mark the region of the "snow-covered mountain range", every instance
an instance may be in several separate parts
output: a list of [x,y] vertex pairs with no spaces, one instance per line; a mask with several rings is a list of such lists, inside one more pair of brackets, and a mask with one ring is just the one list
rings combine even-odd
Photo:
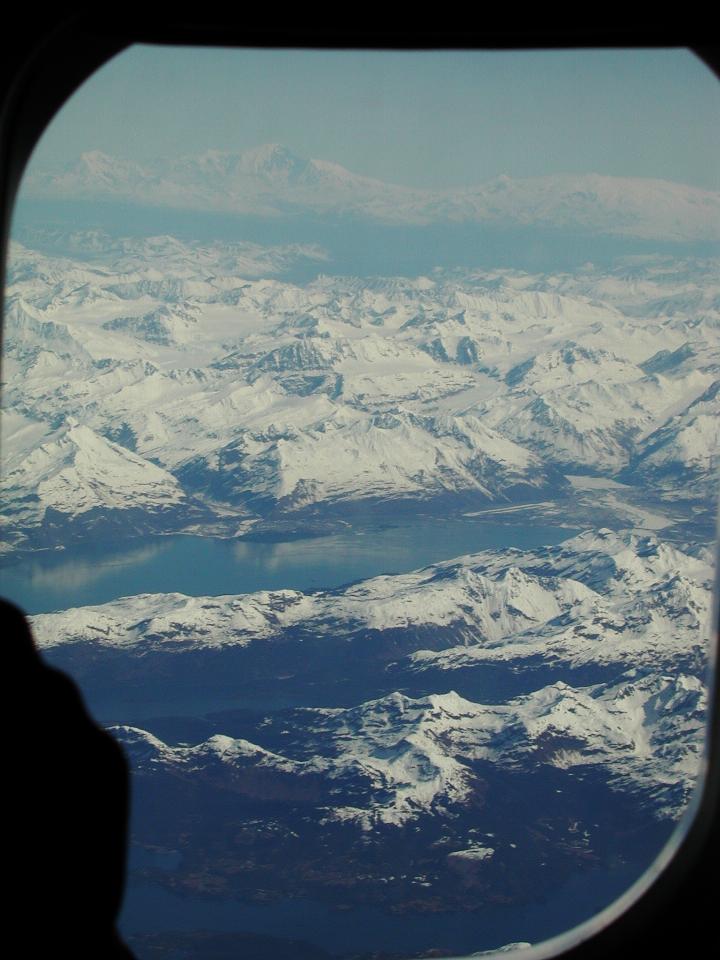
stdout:
[[[706,707],[703,683],[691,675],[657,677],[632,671],[615,683],[576,689],[560,682],[500,705],[485,705],[469,701],[452,692],[413,699],[397,693],[350,708],[295,710],[292,732],[282,754],[243,740],[218,734],[195,746],[169,746],[148,732],[130,726],[110,728],[128,750],[138,774],[151,778],[161,773],[190,781],[210,777],[227,789],[259,799],[307,794],[324,806],[325,819],[351,822],[367,832],[382,824],[402,826],[425,815],[443,816],[468,804],[477,788],[476,760],[507,770],[533,771],[542,766],[578,773],[601,770],[603,780],[626,795],[636,794],[651,815],[659,819],[678,816],[689,800],[699,768]],[[472,850],[453,854],[471,858]]]
[[[562,926],[575,908],[562,884],[583,876],[617,894],[648,864],[690,802],[702,765],[706,712],[706,668],[712,573],[709,551],[684,552],[653,537],[599,529],[544,549],[485,551],[403,575],[378,577],[332,591],[277,591],[225,597],[143,595],[33,618],[34,633],[50,662],[73,671],[86,689],[111,688],[139,706],[166,697],[160,717],[112,724],[111,730],[126,749],[134,770],[135,841],[144,858],[135,875],[185,894],[265,902],[267,897],[318,899],[350,910],[363,903],[422,917],[446,910],[508,912],[508,923],[535,899],[539,882],[557,887]],[[238,709],[187,717],[194,704],[233,689]],[[303,706],[310,693],[323,704],[338,699],[339,706]],[[268,691],[264,706],[252,700],[258,689]]]
[[179,594],[149,594],[119,599],[111,603],[39,615],[33,619],[35,636],[42,649],[84,646],[89,662],[96,663],[100,650],[109,648],[133,658],[176,658],[180,655],[296,643],[325,648],[352,643],[363,656],[386,663],[406,654],[414,671],[432,664],[451,671],[463,663],[541,661],[548,665],[660,666],[668,670],[682,661],[701,673],[705,661],[712,571],[708,557],[693,557],[651,536],[604,530],[582,534],[557,546],[523,551],[514,548],[462,557],[403,575],[377,577],[341,588],[307,593],[289,589],[225,597],[190,597]]
[[[144,592],[82,607],[68,596],[65,609],[32,617],[33,632],[47,661],[71,673],[127,751],[134,771],[132,876],[183,894],[267,904],[294,900],[426,918],[508,911],[508,940],[527,932],[514,921],[538,894],[587,880],[600,907],[644,870],[687,808],[702,770],[713,559],[710,541],[717,486],[720,390],[720,285],[716,260],[653,254],[568,272],[444,267],[405,276],[346,276],[320,243],[203,242],[54,227],[25,231],[9,263],[3,368],[3,549],[20,568],[37,549],[104,543],[171,532],[263,540],[349,530],[373,550],[373,533],[394,517],[446,518],[560,525],[569,538],[554,546],[492,548],[351,583],[353,572],[312,589],[280,588],[218,596]],[[713,239],[720,216],[718,197],[674,185],[584,177],[496,183],[445,195],[387,186],[272,146],[237,157],[218,154],[139,168],[94,153],[63,174],[35,176],[36,194],[215,209],[284,216],[292,211],[392,223],[511,222],[664,239]],[[583,898],[552,893],[549,933],[584,918]]]
[[110,200],[140,204],[278,217],[298,213],[352,217],[388,223],[420,224],[473,222],[508,225],[538,225],[585,230],[596,233],[670,240],[720,240],[720,194],[668,181],[583,174],[514,179],[504,175],[476,186],[450,190],[426,190],[390,184],[356,174],[331,161],[301,158],[280,144],[267,144],[238,154],[210,150],[200,155],[139,163],[95,151],[82,154],[77,161],[57,170],[35,170],[23,184],[24,193],[31,198]]
[[[232,765],[228,775],[241,777],[248,764],[278,776],[330,780],[352,773],[368,780],[369,798],[354,811],[337,812],[364,823],[404,821],[437,803],[462,803],[469,776],[465,763],[475,758],[529,770],[538,762],[563,768],[600,766],[608,783],[643,796],[657,818],[675,816],[684,807],[699,769],[704,712],[703,702],[712,572],[707,558],[692,557],[651,537],[605,530],[581,535],[558,546],[530,551],[491,551],[431,566],[408,575],[379,577],[336,590],[310,593],[286,590],[232,597],[140,596],[34,617],[33,628],[40,646],[60,665],[72,664],[84,683],[104,683],[111,673],[119,683],[169,682],[187,672],[197,689],[235,677],[236,689],[276,675],[332,686],[350,660],[358,676],[374,676],[375,686],[416,680],[448,689],[460,671],[500,664],[509,673],[527,670],[525,694],[486,706],[450,693],[413,700],[398,693],[348,709],[301,711],[293,722],[295,751],[290,757],[221,735],[193,748],[172,749],[143,731],[120,731],[145,771],[167,764],[194,775],[207,762]],[[599,679],[589,685],[556,681],[542,685],[554,672],[580,670]]]
[[714,262],[652,258],[625,262],[613,271],[587,269],[575,275],[532,275],[510,270],[449,272],[411,278],[363,279],[325,275],[303,284],[278,278],[297,259],[318,263],[324,254],[315,247],[263,248],[256,245],[184,243],[168,237],[118,241],[98,233],[75,233],[67,241],[81,259],[58,258],[15,244],[10,264],[4,364],[3,480],[6,547],[57,543],[96,528],[99,516],[127,520],[126,532],[201,528],[235,535],[276,517],[338,515],[359,503],[492,504],[557,499],[571,492],[565,475],[592,474],[620,480],[642,496],[675,504],[706,504],[714,497],[717,470],[720,294]]
[[[377,577],[334,590],[281,590],[217,597],[148,594],[33,617],[33,631],[48,661],[71,672],[88,692],[106,691],[126,704],[110,729],[126,750],[134,772],[134,876],[186,895],[264,903],[300,897],[353,909],[364,904],[415,917],[457,910],[470,919],[487,908],[515,925],[543,882],[556,891],[559,929],[578,912],[563,885],[583,877],[613,897],[648,864],[688,806],[703,765],[712,571],[711,550],[678,548],[652,536],[602,529],[584,533],[553,547],[483,551],[401,575]],[[133,711],[158,703],[144,719],[133,719]],[[230,692],[236,708],[221,707]]]

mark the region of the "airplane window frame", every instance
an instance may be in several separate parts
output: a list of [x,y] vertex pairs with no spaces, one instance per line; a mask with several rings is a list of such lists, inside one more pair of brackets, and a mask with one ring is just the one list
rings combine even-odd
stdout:
[[[255,26],[197,16],[192,21],[131,10],[125,22],[78,14],[58,14],[46,19],[40,35],[32,12],[20,12],[20,21],[4,39],[0,123],[0,305],[4,299],[6,254],[12,210],[25,165],[44,128],[66,99],[102,64],[133,43],[220,47],[310,47],[399,49],[502,49],[584,47],[689,47],[720,80],[720,47],[709,47],[700,31],[681,37],[661,27],[638,32],[608,29],[601,35],[575,30],[554,33],[551,28],[519,27],[507,21],[484,30],[409,30],[397,28],[323,29],[307,25]],[[720,690],[716,676],[719,578],[716,570],[713,613],[714,643],[710,651],[711,684],[706,745],[706,774],[696,794],[693,818],[677,831],[677,847],[667,846],[658,859],[661,868],[643,889],[634,889],[603,914],[606,923],[599,929],[574,936],[572,931],[523,951],[526,960],[562,956],[568,960],[598,960],[614,950],[630,951],[637,957],[673,956],[716,935],[707,879],[717,865],[711,851],[718,841],[718,800],[720,793]]]

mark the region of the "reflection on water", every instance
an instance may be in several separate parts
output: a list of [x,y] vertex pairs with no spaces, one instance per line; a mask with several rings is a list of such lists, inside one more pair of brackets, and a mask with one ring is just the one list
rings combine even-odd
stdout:
[[333,587],[386,573],[402,573],[444,560],[490,548],[528,548],[559,543],[578,531],[562,527],[482,522],[474,519],[428,519],[354,528],[326,537],[282,542],[233,541],[192,536],[156,536],[139,541],[135,548],[120,547],[108,542],[34,555],[13,563],[6,560],[1,570],[2,594],[31,614],[108,602],[120,597],[144,593],[180,592],[191,596],[239,594],[266,589],[291,589],[308,590]]
[[[377,573],[378,551],[383,550],[380,562],[383,572],[399,572],[399,567],[406,569],[407,560],[413,560],[413,568],[454,556],[455,545],[461,546],[464,532],[456,520],[432,524],[432,540],[423,547],[418,541],[418,528],[426,529],[425,523],[357,529],[322,537],[282,542],[237,542],[232,544],[232,553],[237,563],[273,570],[301,561],[311,570],[322,572],[329,568],[329,556],[333,565],[341,564],[350,571],[358,564],[367,564]],[[478,545],[477,530],[472,530],[470,538],[471,549],[482,549],[491,543]],[[492,531],[486,527],[486,532],[492,539]],[[344,576],[344,582],[357,577]]]
[[75,591],[108,578],[114,578],[120,568],[130,568],[134,566],[147,564],[169,549],[171,544],[158,541],[103,558],[99,557],[93,560],[89,558],[71,558],[59,564],[48,565],[44,562],[33,559],[27,563],[27,576],[32,589],[42,593],[51,590]]

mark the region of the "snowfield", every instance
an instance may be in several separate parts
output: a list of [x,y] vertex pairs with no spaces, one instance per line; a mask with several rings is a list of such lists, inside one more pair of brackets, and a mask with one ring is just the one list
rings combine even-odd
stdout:
[[[716,485],[720,312],[714,263],[649,259],[604,273],[535,276],[512,271],[434,273],[433,277],[362,279],[324,276],[301,284],[256,275],[262,269],[279,277],[294,261],[317,262],[316,248],[184,243],[169,237],[118,241],[97,232],[75,234],[66,241],[83,259],[58,258],[14,244],[9,272],[3,430],[5,550],[85,537],[92,509],[120,516],[134,505],[147,517],[146,530],[182,529],[202,517],[237,526],[289,515],[336,513],[362,503],[439,503],[451,496],[476,506],[563,498],[572,491],[566,475],[588,474],[619,480],[633,491],[674,502],[706,504]],[[142,532],[142,522],[134,515],[127,531]]]

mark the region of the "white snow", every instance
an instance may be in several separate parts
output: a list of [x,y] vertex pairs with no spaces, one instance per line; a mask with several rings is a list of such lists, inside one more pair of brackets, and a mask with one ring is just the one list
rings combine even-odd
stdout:
[[[564,490],[558,466],[584,497],[597,492],[607,509],[647,529],[661,529],[666,520],[659,512],[612,499],[620,470],[668,497],[709,497],[717,474],[716,382],[720,363],[720,313],[711,292],[719,287],[711,264],[699,261],[661,270],[653,259],[631,272],[539,277],[503,270],[412,279],[322,277],[303,285],[267,278],[296,259],[321,256],[315,249],[184,243],[169,237],[119,241],[98,233],[77,233],[62,240],[83,259],[54,258],[14,244],[9,269],[3,436],[9,528],[22,537],[38,526],[50,505],[74,523],[92,502],[125,510],[131,501],[176,509],[190,496],[211,510],[248,516],[246,502],[280,503],[284,512],[334,502],[470,494],[489,509],[511,508],[515,499],[548,500]],[[109,158],[89,157],[88,171],[108,171]],[[295,169],[283,153],[279,171]]]
[[[657,818],[678,816],[688,801],[701,765],[699,738],[703,726],[705,694],[701,682],[692,676],[665,677],[631,672],[610,684],[575,689],[560,682],[497,706],[472,703],[453,692],[412,699],[397,693],[347,709],[305,709],[295,716],[296,733],[301,732],[305,750],[318,751],[310,760],[297,761],[240,739],[217,735],[195,747],[170,747],[135,728],[113,728],[141,770],[149,764],[197,775],[218,762],[234,775],[259,767],[301,778],[313,773],[326,781],[328,795],[367,795],[363,805],[349,805],[341,799],[324,808],[325,821],[351,822],[368,832],[379,824],[400,826],[426,813],[451,814],[454,807],[467,803],[479,782],[473,763],[482,760],[510,769],[532,769],[538,763],[568,769],[603,768],[611,788],[637,794]],[[477,843],[449,853],[447,858],[481,863],[494,857],[495,848]]]
[[190,597],[179,594],[142,595],[95,606],[36,616],[33,620],[37,642],[44,647],[77,642],[144,649],[160,645],[170,650],[243,645],[280,639],[292,631],[298,636],[362,639],[369,631],[410,630],[410,662],[417,671],[440,667],[449,671],[478,662],[513,663],[535,658],[576,667],[587,664],[672,665],[680,655],[701,662],[706,656],[709,635],[712,568],[708,562],[689,555],[652,537],[602,530],[588,532],[549,549],[489,551],[437,564],[408,574],[376,577],[337,591],[307,594],[294,590],[262,591],[242,596]]
[[208,151],[199,156],[136,163],[96,151],[86,153],[59,173],[35,170],[23,185],[30,197],[118,200],[173,207],[276,215],[291,210],[316,213],[341,212],[389,223],[418,223],[476,221],[509,224],[539,224],[589,229],[595,232],[667,239],[717,239],[720,219],[720,198],[716,192],[661,180],[601,176],[597,174],[559,175],[521,179],[501,176],[475,187],[431,191],[389,184],[358,175],[329,160],[302,158],[279,144],[265,144],[239,154]]

